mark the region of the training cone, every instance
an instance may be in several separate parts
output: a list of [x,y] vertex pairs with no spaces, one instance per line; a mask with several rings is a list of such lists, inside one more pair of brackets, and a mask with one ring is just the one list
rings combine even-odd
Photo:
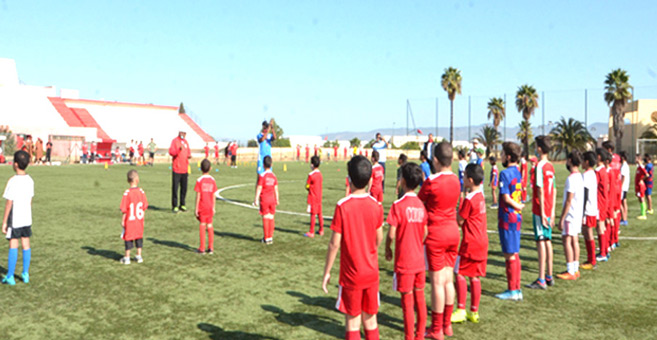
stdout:
[[201,161],[198,161],[197,164],[197,168],[200,168],[201,166]]
[[287,172],[287,166],[288,165],[284,164],[283,169],[284,172]]
[[105,161],[104,169],[107,170],[108,168],[108,164],[110,163],[106,162]]
[[191,174],[191,166],[188,165],[188,174]]

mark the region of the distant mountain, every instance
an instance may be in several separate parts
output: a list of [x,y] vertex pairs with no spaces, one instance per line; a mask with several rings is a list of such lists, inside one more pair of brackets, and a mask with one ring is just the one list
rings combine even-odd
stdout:
[[[325,134],[321,136],[330,140],[349,140],[356,137],[362,140],[372,140],[378,131],[384,135],[406,135],[406,127],[393,129],[389,128],[384,128],[362,132],[346,131]],[[608,134],[608,125],[604,123],[594,123],[589,125],[588,129],[594,138]],[[454,127],[454,140],[468,140],[468,127],[459,126],[461,127]],[[506,140],[516,140],[515,137],[518,131],[517,125],[512,126],[507,126],[506,133]],[[445,138],[449,138],[449,127],[439,127],[437,135]],[[481,129],[485,124],[471,126],[470,133],[472,138],[481,131]],[[435,134],[435,127],[419,127],[423,135],[427,135],[430,133]],[[542,125],[537,126],[533,126],[534,135],[542,134]],[[501,125],[500,130],[504,140],[504,127]],[[545,133],[549,132],[551,128],[550,126],[545,126]],[[416,131],[410,131],[409,134],[416,134]]]

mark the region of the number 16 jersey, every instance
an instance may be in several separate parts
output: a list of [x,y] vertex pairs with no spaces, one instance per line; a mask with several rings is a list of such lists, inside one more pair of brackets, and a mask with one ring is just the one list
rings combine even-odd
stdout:
[[124,232],[122,238],[127,241],[137,240],[138,239],[143,238],[144,222],[144,217],[145,211],[148,207],[148,204],[146,196],[143,190],[138,187],[134,187],[128,189],[125,191],[121,202],[120,209],[124,216],[123,220]]

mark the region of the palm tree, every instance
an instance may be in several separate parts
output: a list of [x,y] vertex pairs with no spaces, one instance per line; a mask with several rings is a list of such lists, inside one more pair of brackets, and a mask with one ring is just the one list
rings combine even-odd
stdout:
[[567,121],[563,116],[557,124],[550,132],[555,148],[555,154],[558,155],[564,152],[567,154],[574,150],[582,151],[586,151],[588,146],[596,142],[595,140],[590,134],[582,122],[569,117]]
[[503,98],[499,97],[494,97],[489,100],[487,105],[488,111],[488,119],[492,119],[495,130],[497,130],[501,122],[505,117],[505,104]]
[[525,146],[525,151],[529,156],[529,142],[533,137],[533,135],[530,123],[526,120],[522,120],[519,124],[519,129],[516,136]]
[[610,109],[610,115],[613,120],[613,127],[614,137],[616,140],[616,150],[620,151],[623,134],[624,116],[624,109],[629,100],[633,97],[631,91],[632,87],[629,83],[629,76],[626,71],[619,68],[620,69],[612,70],[606,77],[605,82],[605,89],[604,98]]
[[501,141],[500,139],[501,135],[497,129],[493,126],[487,124],[482,127],[481,132],[476,135],[475,137],[480,140],[486,147],[485,155],[488,159],[491,150],[495,149],[496,147]]
[[450,101],[450,144],[454,143],[453,142],[453,104],[456,94],[461,94],[461,87],[462,79],[461,75],[460,70],[452,67],[448,67],[444,72],[441,78],[441,85],[443,89],[447,92],[448,98]]
[[[532,86],[526,84],[519,87],[516,96],[516,105],[518,112],[521,112],[527,129],[531,131],[529,120],[534,113],[535,109],[538,108],[538,95],[536,89]],[[525,138],[524,143],[523,141],[525,152],[529,153],[529,138]]]

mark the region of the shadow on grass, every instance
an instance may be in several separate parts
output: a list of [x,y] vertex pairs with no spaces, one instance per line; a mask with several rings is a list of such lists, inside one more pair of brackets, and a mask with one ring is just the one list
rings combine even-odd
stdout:
[[[295,230],[280,228],[279,226],[275,226],[274,232],[280,232],[292,234],[301,235],[302,233],[302,232]],[[254,224],[253,226],[258,228],[262,228],[262,224]]]
[[301,326],[308,328],[325,335],[340,339],[344,338],[344,326],[340,323],[328,317],[313,314],[292,312],[292,313],[286,312],[278,307],[270,305],[261,305],[262,309],[275,315],[276,320],[294,327]]
[[80,248],[86,251],[89,255],[100,256],[109,259],[117,261],[121,259],[124,255],[112,250],[97,249],[89,246],[84,246]]
[[172,210],[168,208],[164,208],[156,206],[149,205],[147,209],[148,210],[159,211]]
[[239,331],[227,331],[218,326],[206,323],[200,323],[196,326],[204,332],[208,333],[210,339],[216,340],[233,339],[256,340],[279,340],[277,338]]
[[260,242],[260,240],[250,236],[228,232],[223,232],[215,231],[214,234],[220,237],[228,237],[241,240],[257,242]]
[[154,244],[161,245],[169,247],[176,248],[188,251],[195,251],[196,249],[188,245],[184,244],[174,241],[164,240],[160,240],[155,238],[149,237],[148,240],[153,242]]

